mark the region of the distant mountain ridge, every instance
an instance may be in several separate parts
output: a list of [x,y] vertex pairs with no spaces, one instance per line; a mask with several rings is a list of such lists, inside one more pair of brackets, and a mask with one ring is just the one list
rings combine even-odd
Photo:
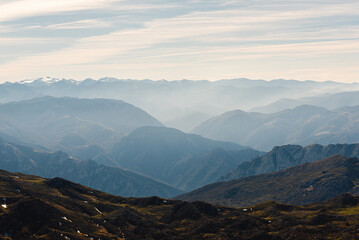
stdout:
[[52,150],[61,150],[79,158],[94,159],[107,164],[114,164],[108,155],[106,155],[105,150],[110,149],[114,143],[117,143],[120,138],[137,128],[143,126],[162,126],[164,125],[144,111],[132,105],[119,100],[99,99],[82,99],[66,97],[60,98],[56,98],[47,96],[23,101],[9,103],[0,105],[0,131],[15,138],[20,139],[24,142],[40,145]]
[[230,206],[246,206],[255,204],[264,201],[274,200],[283,203],[295,204],[299,205],[317,203],[337,196],[344,193],[359,194],[359,158],[348,158],[341,155],[335,155],[328,158],[310,163],[306,163],[277,172],[248,177],[236,179],[231,181],[214,183],[175,198],[188,201],[206,201],[212,203]]
[[258,106],[251,109],[249,111],[253,112],[268,113],[272,113],[280,111],[287,109],[291,109],[304,104],[317,106],[326,108],[332,110],[346,106],[354,106],[358,105],[359,99],[359,91],[348,90],[343,92],[328,94],[320,94],[319,96],[315,96],[296,99],[288,98],[281,99],[266,105],[262,106]]
[[289,110],[285,110],[270,114],[266,114],[250,112],[246,112],[239,110],[228,112],[208,120],[196,127],[192,132],[208,138],[224,141],[231,141],[243,145],[250,146],[254,148],[267,151],[271,149],[275,146],[286,144],[294,144],[307,145],[315,143],[322,144],[351,143],[359,142],[359,128],[356,122],[359,121],[358,107],[344,107],[331,111],[327,109],[320,107],[308,105],[303,105]]
[[62,152],[50,152],[42,151],[9,143],[0,139],[0,168],[9,171],[38,175],[45,177],[60,177],[83,184],[90,187],[110,193],[125,196],[140,197],[158,195],[156,196],[170,197],[182,192],[168,185],[147,177],[137,174],[133,172],[114,167],[108,167],[91,160],[83,161],[73,158]]
[[33,120],[37,120],[41,114],[48,112],[59,115],[68,116],[81,119],[88,120],[92,122],[98,123],[121,132],[128,133],[141,126],[151,125],[158,126],[163,126],[163,124],[139,108],[120,100],[103,99],[99,98],[91,99],[84,99],[68,97],[57,98],[48,96],[23,101],[15,102],[0,105],[0,113],[6,115],[11,116],[20,122],[25,114],[27,117],[27,121]]
[[272,150],[264,155],[243,163],[231,171],[220,179],[222,181],[226,181],[244,177],[256,175],[273,172],[298,165],[304,163],[316,161],[322,159],[338,154],[348,157],[359,157],[359,144],[332,144],[325,146],[315,144],[304,147],[297,145],[287,145],[274,147]]
[[246,110],[285,98],[299,98],[316,96],[320,94],[327,94],[349,91],[359,90],[359,84],[353,84],[334,82],[299,81],[291,80],[274,80],[270,81],[243,79],[231,79],[212,82],[208,81],[194,81],[188,80],[172,81],[160,80],[162,81],[119,79],[107,77],[98,80],[90,79],[79,81],[68,79],[46,77],[37,79],[23,81],[22,83],[8,83],[0,84],[0,103],[30,99],[36,97],[48,96],[61,97],[66,96],[84,98],[96,98],[119,99],[132,104],[148,112],[167,126],[177,128],[187,133],[200,123],[218,114],[235,109],[241,109]]

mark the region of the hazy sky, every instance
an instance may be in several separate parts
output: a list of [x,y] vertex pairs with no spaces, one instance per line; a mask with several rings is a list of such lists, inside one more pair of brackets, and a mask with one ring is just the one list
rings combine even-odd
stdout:
[[46,76],[82,79],[89,77],[94,78],[109,76],[121,78],[148,79],[204,79],[213,80],[239,77],[269,79],[279,78],[294,79],[330,80],[351,82],[359,80],[359,0],[353,0],[180,0],[149,0],[145,1],[137,0],[0,0],[0,82],[21,80]]

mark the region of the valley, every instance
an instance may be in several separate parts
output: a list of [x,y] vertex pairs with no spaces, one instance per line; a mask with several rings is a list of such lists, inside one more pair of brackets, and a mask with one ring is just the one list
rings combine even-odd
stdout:
[[[251,95],[258,91],[267,91],[257,102],[249,101],[260,109],[262,103],[276,96],[279,100],[289,96],[279,94],[285,88],[294,96],[298,86],[306,90],[307,96],[297,95],[299,101],[316,98],[318,91],[326,92],[332,96],[344,96],[352,85],[329,83],[237,80],[215,82],[162,82],[104,79],[100,81],[50,80],[39,80],[0,86],[13,89],[11,97],[18,96],[15,102],[9,95],[0,106],[0,169],[4,170],[0,179],[0,193],[7,208],[0,209],[1,235],[10,239],[26,239],[31,235],[36,239],[87,239],[87,237],[107,239],[283,239],[315,237],[326,239],[322,228],[330,229],[332,237],[343,235],[349,238],[356,235],[359,176],[359,148],[357,136],[358,106],[338,102],[332,110],[317,105],[300,105],[292,108],[294,101],[288,100],[290,108],[273,113],[247,112],[232,108],[243,107],[249,109],[245,102],[229,94],[230,100],[241,104],[224,107],[229,99],[207,103],[207,107],[191,106],[198,110],[218,109],[204,114],[195,113],[186,106],[186,111],[172,109],[170,105],[157,105],[156,111],[141,103],[140,98],[156,93],[159,101],[168,95],[159,92],[172,88],[175,94],[189,94],[197,86],[203,91],[214,90],[213,94],[223,94],[224,89],[239,88]],[[139,99],[124,98],[127,102],[119,99],[124,89],[142,93]],[[102,88],[103,95],[94,96],[94,86]],[[27,95],[15,89],[19,87],[32,90]],[[120,94],[110,100],[111,92],[116,88]],[[169,115],[165,118],[158,112],[162,107]],[[139,104],[154,115],[133,104]],[[164,123],[157,119],[167,119]]]

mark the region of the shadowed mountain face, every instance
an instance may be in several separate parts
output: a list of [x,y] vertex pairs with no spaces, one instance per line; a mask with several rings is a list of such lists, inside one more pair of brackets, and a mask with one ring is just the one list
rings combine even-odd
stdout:
[[191,203],[175,200],[167,200],[156,197],[144,198],[125,198],[111,195],[78,185],[60,178],[46,179],[28,175],[10,173],[0,170],[0,198],[2,202],[0,208],[0,239],[47,239],[51,240],[70,239],[127,239],[131,240],[136,239],[235,239],[268,240],[291,239],[324,239],[330,231],[330,237],[335,238],[350,239],[357,234],[357,226],[359,222],[357,211],[359,204],[359,199],[348,194],[339,196],[327,202],[306,206],[296,206],[271,202],[262,203],[248,208],[238,209],[215,206],[204,202],[195,202]]
[[226,182],[215,183],[177,197],[176,199],[191,201],[204,200],[212,203],[230,206],[243,206],[255,204],[264,201],[273,200],[284,203],[297,204],[309,204],[323,201],[334,197],[344,193],[350,192],[355,194],[359,193],[359,158],[349,158],[339,155],[335,155],[331,157],[311,163],[307,163],[277,172],[238,179]]
[[83,161],[75,159],[62,152],[56,152],[52,153],[33,149],[16,145],[1,141],[0,144],[0,169],[16,172],[39,175],[45,177],[60,177],[83,184],[90,187],[110,193],[125,196],[151,196],[156,195],[164,197],[170,197],[180,193],[181,191],[170,186],[147,177],[128,171],[123,170],[115,167],[109,167],[97,163],[91,160]]
[[238,110],[225,113],[221,115],[204,122],[194,129],[192,132],[212,139],[235,142],[244,145],[253,147],[257,149],[269,150],[275,146],[286,144],[296,144],[307,145],[315,143],[323,144],[340,143],[352,143],[359,142],[359,129],[356,123],[359,120],[358,107],[346,107],[330,111],[324,108],[306,105],[302,105],[291,110],[286,110],[272,114],[250,113]]
[[233,169],[233,166],[264,154],[264,152],[260,152],[252,149],[246,149],[238,151],[231,151],[218,148],[212,151],[185,158],[175,164],[171,170],[173,172],[171,181],[174,182],[173,186],[177,186],[186,191],[189,191],[217,181],[221,177],[229,171]]
[[[261,154],[261,152],[249,149],[245,151],[241,152],[245,147],[232,143],[209,140],[197,135],[191,134],[187,134],[175,129],[160,127],[143,127],[136,130],[129,135],[123,138],[114,148],[112,152],[112,157],[121,167],[135,171],[158,179],[185,190],[192,189],[203,184],[216,181],[220,176],[232,166],[236,166],[241,163]],[[240,151],[235,153],[230,153],[226,151]],[[216,152],[211,152],[216,149],[223,149]]]
[[43,97],[19,102],[14,102],[0,105],[0,129],[3,133],[30,143],[40,145],[52,150],[63,150],[77,157],[86,159],[90,158],[98,160],[106,163],[111,162],[104,151],[109,148],[123,136],[129,133],[135,129],[142,126],[162,126],[161,123],[142,110],[124,102],[119,100],[95,99],[61,98]]
[[250,161],[244,162],[224,176],[219,180],[226,181],[238,178],[244,177],[277,171],[307,162],[311,162],[326,158],[336,154],[339,154],[348,157],[359,157],[359,144],[333,144],[325,146],[316,144],[305,147],[297,145],[287,145],[275,147],[272,151],[260,157],[256,157]]

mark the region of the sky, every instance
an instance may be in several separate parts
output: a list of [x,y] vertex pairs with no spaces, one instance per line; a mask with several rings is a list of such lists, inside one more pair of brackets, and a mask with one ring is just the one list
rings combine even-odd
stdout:
[[287,79],[350,82],[359,82],[359,0],[186,0],[60,0],[0,0],[0,82],[11,82],[48,76],[52,77],[77,79],[111,77],[127,79],[177,80],[181,79],[204,80],[213,80],[239,78],[262,79]]

